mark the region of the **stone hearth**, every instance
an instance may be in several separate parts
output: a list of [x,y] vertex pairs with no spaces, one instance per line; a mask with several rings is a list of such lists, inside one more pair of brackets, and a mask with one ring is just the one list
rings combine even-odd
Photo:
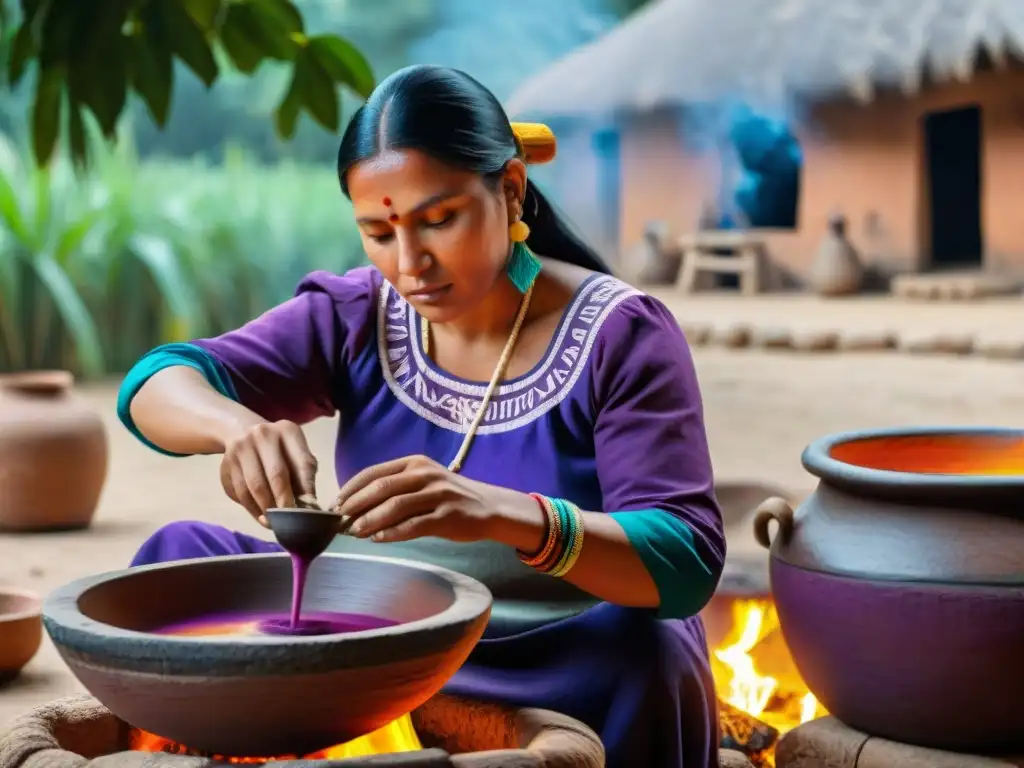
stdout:
[[825,717],[805,723],[783,736],[776,749],[776,768],[1024,768],[1024,757],[991,757],[960,754],[912,746],[870,736],[849,727],[832,717]]
[[[272,764],[294,768],[488,768],[604,768],[604,750],[595,732],[577,721],[553,712],[529,709],[514,709],[438,695],[413,713],[413,723],[426,749],[416,752],[339,760],[280,760]],[[206,757],[129,750],[133,729],[88,695],[57,700],[16,719],[0,737],[0,768],[217,768],[229,763]],[[722,768],[750,768],[750,764],[741,754],[725,751],[721,761]]]

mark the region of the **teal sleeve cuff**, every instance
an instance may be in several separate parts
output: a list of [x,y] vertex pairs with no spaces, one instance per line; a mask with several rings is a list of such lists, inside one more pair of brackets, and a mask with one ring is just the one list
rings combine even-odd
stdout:
[[154,348],[140,359],[126,375],[120,387],[117,402],[117,415],[124,426],[139,440],[153,450],[168,456],[184,456],[163,449],[150,441],[142,434],[131,417],[131,402],[142,387],[153,375],[166,368],[177,366],[187,366],[199,371],[220,394],[237,402],[238,396],[229,373],[219,361],[197,345],[185,343],[171,343]]
[[646,567],[658,590],[660,601],[658,619],[688,618],[700,612],[714,593],[717,581],[712,571],[702,560],[696,550],[692,530],[683,520],[661,509],[640,510],[610,513],[624,530],[629,541]]

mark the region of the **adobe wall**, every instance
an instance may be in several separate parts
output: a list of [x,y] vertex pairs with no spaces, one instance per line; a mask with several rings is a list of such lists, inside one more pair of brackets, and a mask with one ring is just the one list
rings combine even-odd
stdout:
[[[926,113],[974,103],[981,105],[983,117],[982,184],[982,218],[987,265],[1024,267],[1024,72],[979,74],[971,83],[935,87],[911,99],[888,95],[868,105],[834,104],[816,107],[797,131],[804,156],[798,226],[795,231],[765,231],[774,259],[796,275],[806,274],[832,211],[841,210],[848,218],[850,235],[867,262],[883,267],[886,271],[915,269],[923,263],[927,241],[920,236],[926,227],[922,119]],[[675,235],[694,230],[703,202],[713,197],[719,182],[720,158],[685,143],[676,119],[668,115],[635,118],[624,131],[622,141],[622,204],[621,243],[624,250],[637,242],[647,221],[660,218],[669,222]]]

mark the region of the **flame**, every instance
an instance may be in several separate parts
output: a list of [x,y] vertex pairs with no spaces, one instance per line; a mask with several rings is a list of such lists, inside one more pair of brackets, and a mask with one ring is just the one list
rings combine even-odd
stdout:
[[[712,670],[719,695],[725,702],[783,733],[802,723],[827,714],[812,693],[808,691],[797,673],[779,632],[779,622],[773,601],[769,599],[737,599],[732,604],[732,629],[722,644],[712,652]],[[778,674],[766,674],[761,665],[779,668]]]
[[311,760],[341,760],[351,758],[416,751],[423,748],[408,714],[377,730],[348,742],[308,755],[282,755],[271,757],[233,757],[201,753],[162,737],[137,729],[133,729],[131,739],[131,749],[136,751],[169,753],[188,755],[200,755],[231,764],[244,765],[257,765],[273,762],[302,759]]

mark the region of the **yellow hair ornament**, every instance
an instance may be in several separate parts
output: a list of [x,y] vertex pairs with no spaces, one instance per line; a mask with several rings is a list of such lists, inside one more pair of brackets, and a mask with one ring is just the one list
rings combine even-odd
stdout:
[[519,149],[524,161],[528,164],[544,164],[550,162],[555,158],[557,151],[557,145],[556,138],[553,132],[547,125],[540,123],[517,123],[511,125]]

